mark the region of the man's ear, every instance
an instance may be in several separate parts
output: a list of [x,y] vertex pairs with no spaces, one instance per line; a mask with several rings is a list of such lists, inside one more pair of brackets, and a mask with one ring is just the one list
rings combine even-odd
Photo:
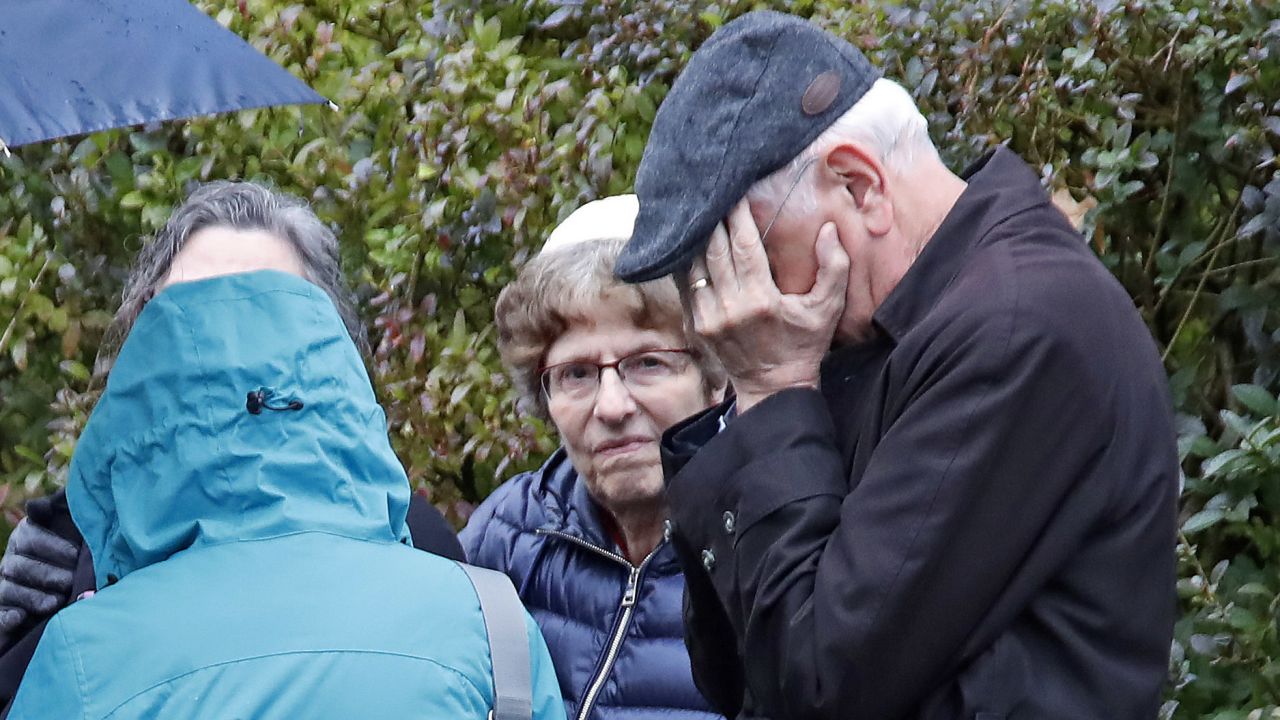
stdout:
[[827,168],[843,185],[853,207],[862,218],[864,225],[873,236],[887,234],[893,225],[894,215],[888,186],[889,174],[876,156],[859,143],[840,143],[828,149],[823,160]]

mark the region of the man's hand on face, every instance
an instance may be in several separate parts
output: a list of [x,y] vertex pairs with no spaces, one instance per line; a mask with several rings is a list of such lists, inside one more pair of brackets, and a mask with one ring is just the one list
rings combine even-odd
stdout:
[[704,256],[695,260],[687,278],[679,284],[684,302],[689,306],[695,331],[708,340],[724,365],[736,391],[738,412],[743,412],[770,395],[790,387],[818,387],[820,362],[830,346],[837,323],[844,309],[850,259],[839,242],[834,224],[828,223],[821,227],[815,249],[818,261],[816,281],[806,294],[784,294],[776,287],[759,233],[745,200],[737,204],[726,221],[713,232]]

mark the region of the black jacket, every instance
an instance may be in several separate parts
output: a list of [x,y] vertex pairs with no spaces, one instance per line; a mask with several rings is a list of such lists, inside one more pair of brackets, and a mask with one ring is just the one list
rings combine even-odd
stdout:
[[[26,510],[31,520],[54,532],[80,547],[71,595],[72,600],[95,587],[95,576],[91,555],[73,522],[67,506],[64,490],[59,490],[52,496],[29,501]],[[452,528],[440,512],[416,492],[410,498],[407,521],[415,547],[461,562],[465,562],[463,550]],[[50,617],[32,618],[31,624],[15,633],[9,645],[0,649],[0,715],[0,719],[7,716],[9,707]]]
[[1172,415],[1161,360],[1129,297],[1049,201],[1033,171],[1003,147],[965,173],[970,184],[902,281],[875,313],[876,339],[863,346],[833,351],[823,364],[822,389],[781,391],[717,429],[724,405],[670,429],[663,445],[676,547],[687,572],[687,639],[700,689],[729,716],[773,718],[1124,720],[1156,717],[1175,615],[1175,531],[1178,473]]

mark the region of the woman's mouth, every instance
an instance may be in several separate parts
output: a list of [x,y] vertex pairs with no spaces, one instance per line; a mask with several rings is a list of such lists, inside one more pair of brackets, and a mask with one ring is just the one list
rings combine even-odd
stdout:
[[653,442],[652,438],[637,436],[630,436],[608,440],[597,444],[594,451],[597,456],[610,457],[630,453],[644,448]]

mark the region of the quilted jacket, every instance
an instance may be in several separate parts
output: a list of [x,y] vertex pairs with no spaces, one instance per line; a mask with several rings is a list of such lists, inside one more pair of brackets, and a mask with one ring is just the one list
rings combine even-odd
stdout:
[[663,541],[639,567],[627,561],[605,531],[597,504],[591,499],[563,450],[559,450],[538,470],[520,475],[503,484],[477,509],[460,536],[471,563],[508,573],[547,641],[570,720],[706,720],[717,717],[693,684],[682,624],[683,575],[670,544]]

